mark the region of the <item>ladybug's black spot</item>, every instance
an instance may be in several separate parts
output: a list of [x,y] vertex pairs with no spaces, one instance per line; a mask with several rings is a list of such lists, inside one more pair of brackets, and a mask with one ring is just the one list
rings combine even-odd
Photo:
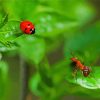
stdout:
[[27,28],[24,29],[27,30]]
[[29,30],[32,31],[32,29]]
[[34,34],[35,33],[35,29],[31,31],[33,32],[30,34]]

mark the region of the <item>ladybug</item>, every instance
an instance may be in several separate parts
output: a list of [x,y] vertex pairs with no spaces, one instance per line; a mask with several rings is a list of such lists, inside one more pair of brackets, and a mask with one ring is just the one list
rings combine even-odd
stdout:
[[35,32],[35,27],[32,22],[31,22],[27,20],[23,21],[20,23],[20,28],[22,31],[23,32],[26,34],[34,34]]

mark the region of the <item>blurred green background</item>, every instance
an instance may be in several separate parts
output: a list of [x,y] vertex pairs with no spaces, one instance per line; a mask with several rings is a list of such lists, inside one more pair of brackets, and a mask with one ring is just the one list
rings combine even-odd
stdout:
[[[100,100],[100,42],[100,12],[99,14],[100,6],[100,0],[0,0],[0,100],[59,100]],[[90,73],[90,77],[84,78],[79,70],[78,70],[77,83],[72,75],[72,70],[70,70],[70,62],[71,52],[87,66],[92,67],[92,72]],[[29,20],[35,24],[36,31],[34,35],[26,35],[22,33],[19,27],[20,21]]]

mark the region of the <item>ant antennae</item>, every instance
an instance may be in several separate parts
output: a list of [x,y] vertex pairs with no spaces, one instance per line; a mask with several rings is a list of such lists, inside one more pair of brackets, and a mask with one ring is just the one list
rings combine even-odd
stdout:
[[72,75],[74,78],[77,84],[77,69],[75,68],[72,74]]
[[74,52],[71,50],[73,49],[69,49],[69,51],[72,57],[76,57],[74,55]]
[[71,50],[71,54],[74,58],[74,54]]

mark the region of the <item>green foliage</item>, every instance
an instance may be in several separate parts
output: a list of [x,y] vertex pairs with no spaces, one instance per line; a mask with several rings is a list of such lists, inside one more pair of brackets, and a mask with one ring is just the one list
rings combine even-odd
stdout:
[[[16,37],[16,32],[19,27],[18,28],[18,23],[16,22],[9,21],[8,23],[8,15],[5,15],[4,19],[3,17],[0,25],[0,44],[1,42],[0,46],[0,48],[1,46],[0,51],[4,51],[13,50],[15,48],[16,44],[17,43],[13,43],[13,41]],[[17,28],[16,26],[17,24]]]
[[[77,81],[73,78],[72,74],[72,70],[70,70],[70,62],[71,52],[83,62],[84,60],[84,64],[91,67],[91,63],[98,61],[100,50],[99,46],[100,40],[100,22],[96,22],[96,23],[84,29],[84,25],[85,26],[92,20],[95,15],[95,11],[93,7],[88,3],[84,0],[2,0],[2,7],[0,7],[1,10],[1,8],[5,10],[5,11],[2,10],[0,14],[0,52],[9,53],[9,51],[14,52],[17,54],[22,55],[26,62],[27,60],[29,64],[35,65],[36,71],[36,72],[31,78],[29,81],[29,85],[30,89],[36,96],[40,96],[43,100],[49,99],[50,100],[57,100],[59,99],[63,96],[68,94],[83,95],[88,95],[91,97],[100,97],[97,89],[99,89],[100,88],[99,73],[99,66],[97,67],[96,65],[92,65],[93,68],[90,77],[84,78],[83,77],[80,72],[78,72]],[[35,34],[31,35],[26,35],[22,33],[19,27],[21,21],[26,19],[31,21],[35,24],[36,32]],[[55,62],[50,66],[48,61],[49,60],[45,57],[49,55],[53,52],[58,50],[58,47],[62,48],[63,55],[61,56],[65,56],[59,60],[60,61]],[[5,62],[1,61],[0,63],[1,75],[2,80],[6,80],[7,72],[7,66]],[[97,93],[93,94],[93,89]]]
[[[71,53],[70,49],[74,51],[71,52],[75,53],[73,52],[77,51],[79,57],[80,54],[80,56],[84,56],[84,59],[87,59],[90,64],[94,62],[92,61],[95,61],[96,57],[97,59],[99,55],[98,54],[100,51],[100,49],[98,43],[100,43],[100,32],[99,27],[100,29],[100,23],[98,22],[96,23],[88,28],[87,28],[82,32],[78,34],[77,35],[72,37],[68,39],[66,39],[67,41],[65,43],[65,47],[64,51],[66,56],[70,54],[68,53]],[[90,54],[93,53],[92,55]]]
[[36,20],[36,26],[37,32],[36,30],[37,34],[47,37],[51,38],[50,37],[52,38],[57,37],[57,36],[62,34],[63,32],[67,31],[76,27],[78,27],[78,24],[76,20],[69,18],[65,16],[60,15],[59,13],[53,12],[41,12],[43,13],[39,13],[35,16]]
[[39,85],[41,79],[39,73],[36,73],[30,80],[30,81],[29,85],[31,90],[35,95],[39,95],[40,97],[41,93],[38,89],[38,85]]
[[8,19],[8,15],[7,15],[1,20],[0,27],[1,28],[7,23]]
[[4,96],[6,91],[7,80],[8,76],[7,78],[8,70],[8,66],[6,62],[2,61],[0,61],[0,98],[4,98],[2,97]]
[[[71,50],[74,50],[71,52],[75,53],[73,52],[78,52],[73,55],[79,58],[77,59],[79,59],[83,62],[84,62],[85,65],[91,67],[92,69],[92,71],[89,77],[88,78],[84,78],[81,73],[82,72],[78,73],[78,76],[76,82],[74,78],[74,80],[71,80],[72,75],[69,73],[66,78],[69,82],[79,84],[83,87],[90,89],[96,89],[100,88],[99,83],[100,85],[99,79],[100,75],[99,77],[99,68],[100,66],[96,67],[97,66],[93,66],[93,65],[98,58],[99,56],[98,54],[100,53],[100,49],[98,43],[100,43],[100,29],[99,31],[100,23],[98,22],[88,28],[86,28],[83,32],[78,34],[75,36],[70,38],[66,41],[64,51],[66,56],[69,55],[68,57],[71,57],[70,52],[71,54],[70,49],[71,47]],[[66,73],[68,73],[70,69],[66,71],[68,72]],[[92,67],[91,65],[92,63]],[[84,59],[81,59],[82,58]]]
[[28,60],[35,63],[36,65],[39,64],[39,63],[44,56],[45,54],[45,41],[44,40],[39,38],[39,39],[35,37],[31,36],[33,35],[27,36],[29,35],[23,35],[22,37],[18,39],[18,43],[20,46],[19,51],[21,55],[22,55]]
[[0,65],[1,75],[3,80],[6,81],[8,69],[8,66],[6,62],[2,61],[0,61]]

